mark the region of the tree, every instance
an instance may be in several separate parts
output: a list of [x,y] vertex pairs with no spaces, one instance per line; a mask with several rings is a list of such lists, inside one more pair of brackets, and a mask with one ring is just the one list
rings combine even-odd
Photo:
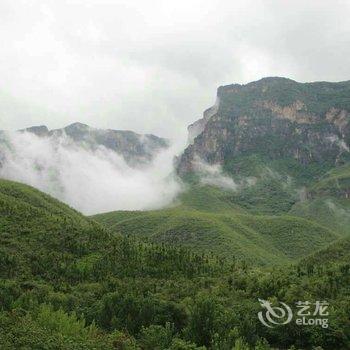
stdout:
[[147,350],[160,350],[167,349],[171,345],[173,336],[173,328],[168,322],[165,327],[156,325],[152,325],[146,328],[142,327],[140,338],[140,342],[142,349]]
[[217,314],[218,306],[213,298],[209,296],[204,295],[199,297],[195,302],[191,310],[188,328],[187,329],[187,334],[190,340],[191,340],[197,344],[202,345],[209,346],[211,342],[213,334],[215,333],[215,323]]

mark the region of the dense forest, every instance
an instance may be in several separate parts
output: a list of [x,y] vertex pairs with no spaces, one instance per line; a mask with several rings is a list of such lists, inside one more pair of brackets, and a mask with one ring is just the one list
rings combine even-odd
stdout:
[[[217,350],[246,349],[348,349],[350,345],[350,289],[349,238],[344,238],[294,263],[258,265],[235,256],[227,257],[208,252],[196,253],[183,246],[158,243],[133,235],[121,235],[31,187],[8,181],[0,180],[0,302],[0,349],[130,349],[160,350],[213,349]],[[265,327],[256,316],[261,309],[258,298],[273,301],[282,300],[291,306],[298,300],[326,300],[329,304],[329,327],[301,327],[292,322],[272,328]]]

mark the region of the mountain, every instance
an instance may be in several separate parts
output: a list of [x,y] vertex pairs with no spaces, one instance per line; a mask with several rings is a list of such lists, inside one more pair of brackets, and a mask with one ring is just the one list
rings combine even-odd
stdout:
[[[13,132],[0,132],[0,178],[12,180],[30,185],[43,191],[85,213],[96,213],[115,209],[134,208],[157,208],[164,202],[171,201],[172,193],[176,191],[177,183],[166,178],[172,166],[172,160],[162,162],[163,167],[159,170],[160,159],[166,157],[169,144],[168,140],[152,135],[142,135],[129,131],[95,129],[83,124],[75,123],[64,128],[50,131],[46,126],[39,126]],[[138,198],[143,197],[143,193],[147,193],[148,198],[142,203]]]
[[[0,238],[1,242],[0,253],[0,279],[12,278],[20,276],[27,278],[39,278],[42,282],[51,281],[59,277],[77,281],[88,276],[98,278],[102,261],[110,254],[121,253],[114,256],[114,269],[118,269],[117,265],[121,264],[125,268],[131,267],[131,255],[127,265],[124,265],[121,249],[130,249],[152,260],[160,247],[140,243],[115,234],[102,225],[46,194],[30,186],[6,180],[0,179]],[[147,261],[143,267],[139,256],[133,263],[133,274],[152,273],[153,266],[147,273]],[[167,275],[173,267],[178,275],[182,267],[176,266],[171,259],[164,265]],[[169,247],[169,254],[179,252],[185,260],[188,253]],[[192,264],[190,252],[187,263],[188,267]],[[197,262],[206,266],[205,259],[199,261],[196,257]],[[158,266],[159,273],[162,268]],[[165,267],[168,263],[172,266]],[[121,275],[122,269],[119,265]]]
[[[189,145],[176,161],[177,173],[189,184],[203,182],[203,167],[218,176],[232,179],[236,185],[236,190],[231,191],[231,202],[254,214],[266,214],[271,215],[282,214],[295,215],[320,222],[330,228],[343,233],[349,233],[349,201],[350,189],[349,174],[350,154],[349,150],[350,138],[350,81],[335,83],[324,82],[300,83],[285,78],[273,77],[264,79],[244,85],[235,84],[218,87],[216,104],[204,112],[203,118],[189,126]],[[212,176],[211,183],[221,186]],[[327,214],[320,217],[320,212]]]
[[204,112],[203,118],[189,126],[189,145],[177,160],[177,172],[187,184],[186,190],[174,201],[174,207],[158,211],[140,212],[114,212],[98,215],[93,218],[119,233],[136,236],[147,241],[183,246],[198,252],[204,251],[228,258],[242,259],[252,264],[265,265],[295,262],[327,246],[341,237],[350,235],[349,169],[350,113],[350,82],[336,83],[300,83],[284,78],[266,78],[246,85],[231,85],[218,88],[216,104]]
[[69,141],[75,145],[89,148],[93,150],[100,146],[104,147],[115,152],[123,157],[129,165],[136,166],[148,163],[162,150],[166,149],[169,145],[169,140],[150,134],[138,134],[132,131],[115,130],[107,129],[108,130],[94,128],[81,123],[75,123],[60,129],[50,130],[45,126],[34,126],[19,131],[22,132],[28,132],[40,137],[48,138],[55,142],[59,143],[63,137],[67,137]]
[[334,166],[343,164],[350,159],[349,149],[350,137],[350,81],[335,83],[322,82],[308,83],[300,83],[284,78],[266,78],[244,85],[236,84],[218,87],[216,105],[204,113],[204,118],[189,127],[191,143],[186,149],[178,161],[177,169],[179,174],[183,175],[195,170],[197,158],[210,164],[220,164],[231,174],[247,176],[257,174],[252,168],[246,171],[245,164],[249,158],[253,164],[252,155],[256,156],[258,160],[268,164],[273,164],[282,160],[290,175],[301,177],[307,170],[312,176],[322,173]]
[[346,164],[335,168],[325,174],[310,188],[309,193],[309,197],[312,198],[319,196],[325,197],[326,196],[332,196],[336,197],[340,199],[350,199],[350,164]]
[[[346,237],[333,243],[326,248],[319,251],[304,259],[303,259],[301,263],[305,263],[309,264],[313,266],[328,264],[341,263],[348,264],[350,259],[350,237]],[[349,267],[347,271],[349,273]]]

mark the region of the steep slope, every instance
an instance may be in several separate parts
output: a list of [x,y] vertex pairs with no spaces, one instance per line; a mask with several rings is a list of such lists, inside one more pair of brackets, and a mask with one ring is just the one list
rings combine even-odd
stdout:
[[29,276],[34,273],[38,276],[48,278],[74,265],[78,257],[88,256],[92,250],[103,246],[109,234],[104,228],[83,216],[74,210],[45,194],[28,186],[0,179],[0,212],[1,268],[0,277],[6,278],[18,275]]
[[[332,83],[321,82],[317,83],[298,83],[292,80],[283,78],[265,78],[245,85],[237,84],[219,87],[217,94],[218,106],[202,126],[201,130],[184,152],[178,161],[178,171],[181,176],[195,170],[197,157],[210,164],[222,164],[231,175],[257,175],[254,171],[247,174],[242,173],[241,164],[245,163],[245,158],[255,155],[266,164],[280,160],[285,161],[285,169],[293,171],[296,166],[309,172],[309,177],[323,173],[332,166],[341,164],[350,159],[349,151],[350,135],[350,82]],[[301,176],[300,169],[295,175]]]

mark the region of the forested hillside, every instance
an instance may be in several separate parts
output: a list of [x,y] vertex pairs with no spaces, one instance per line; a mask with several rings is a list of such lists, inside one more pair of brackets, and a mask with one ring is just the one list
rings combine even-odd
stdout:
[[116,233],[135,236],[140,239],[157,243],[166,243],[174,246],[183,246],[199,253],[203,252],[212,253],[230,259],[240,259],[255,265],[278,265],[295,262],[299,259],[327,246],[339,238],[341,234],[316,222],[288,214],[278,215],[253,215],[235,205],[231,194],[217,188],[208,186],[194,186],[190,191],[183,194],[179,199],[183,205],[158,211],[128,212],[115,212],[96,215],[94,219],[106,225]]
[[[196,254],[185,249],[161,244],[143,243],[137,239],[118,235],[44,194],[27,186],[0,180],[0,237],[1,241],[0,280],[0,339],[1,349],[173,349],[260,349],[321,346],[325,349],[348,349],[350,336],[349,309],[349,265],[347,259],[320,261],[317,265],[306,261],[300,265],[278,268],[254,268],[243,260],[218,258],[215,254]],[[291,304],[299,300],[328,300],[330,304],[330,326],[327,330],[320,327],[299,327],[292,323],[272,329],[262,326],[257,317],[260,307],[258,298],[271,300],[279,299]],[[120,218],[126,220],[125,214],[121,213]]]

